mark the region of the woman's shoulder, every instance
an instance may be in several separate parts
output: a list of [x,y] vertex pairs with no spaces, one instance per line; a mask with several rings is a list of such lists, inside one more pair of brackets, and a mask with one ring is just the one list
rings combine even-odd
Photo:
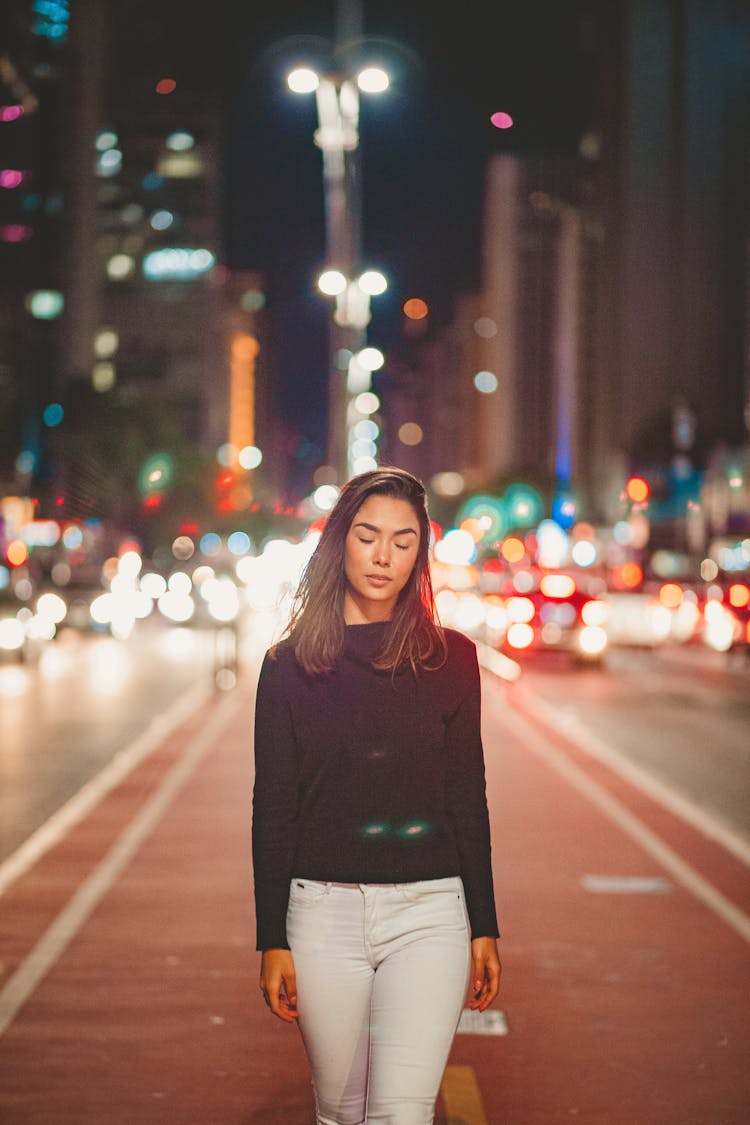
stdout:
[[270,672],[290,667],[295,662],[294,649],[288,637],[284,637],[270,646],[266,651],[263,658],[263,667],[264,671]]

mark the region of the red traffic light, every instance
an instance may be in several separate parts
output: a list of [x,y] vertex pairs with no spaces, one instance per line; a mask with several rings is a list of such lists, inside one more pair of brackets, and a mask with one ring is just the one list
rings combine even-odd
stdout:
[[631,476],[626,483],[626,493],[629,499],[635,503],[642,503],[646,501],[650,494],[650,485],[644,478],[637,476]]

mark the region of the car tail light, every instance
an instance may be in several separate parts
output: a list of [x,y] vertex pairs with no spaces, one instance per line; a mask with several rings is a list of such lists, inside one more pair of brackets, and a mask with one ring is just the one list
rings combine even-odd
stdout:
[[535,607],[533,601],[527,597],[510,597],[506,603],[506,609],[509,621],[516,623],[527,623],[531,621],[535,614]]
[[522,622],[514,622],[507,631],[506,638],[508,645],[515,649],[523,649],[527,648],[533,643],[534,637],[534,630],[529,624]]
[[743,583],[734,583],[729,588],[727,594],[728,600],[730,605],[736,608],[745,608],[750,602],[750,588]]
[[593,599],[584,603],[581,610],[581,616],[585,625],[596,626],[601,626],[605,624],[609,616],[609,607],[606,602],[597,599]]
[[595,625],[587,625],[581,631],[579,635],[578,642],[582,652],[589,656],[595,656],[603,652],[607,645],[607,635],[604,629]]
[[669,608],[677,608],[681,603],[684,595],[682,587],[676,583],[666,583],[659,589],[659,599],[661,604]]
[[570,597],[575,593],[576,587],[575,581],[571,576],[562,574],[545,574],[540,581],[540,591],[545,597],[554,598],[566,598]]

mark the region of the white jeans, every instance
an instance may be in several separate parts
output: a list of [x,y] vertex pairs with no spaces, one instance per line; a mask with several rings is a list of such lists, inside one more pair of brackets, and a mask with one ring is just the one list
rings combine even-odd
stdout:
[[286,929],[296,969],[300,1029],[312,1072],[318,1125],[430,1125],[439,1088],[468,987],[470,944],[462,881],[457,877],[402,884],[334,884],[298,878],[292,879]]

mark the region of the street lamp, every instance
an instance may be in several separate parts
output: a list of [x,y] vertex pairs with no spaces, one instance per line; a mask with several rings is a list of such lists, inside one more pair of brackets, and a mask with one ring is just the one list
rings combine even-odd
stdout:
[[[297,67],[288,75],[287,83],[292,93],[315,94],[318,123],[314,136],[315,144],[322,150],[326,221],[326,245],[327,267],[318,279],[318,290],[335,301],[330,330],[329,385],[328,402],[329,417],[327,458],[341,483],[363,468],[363,448],[352,435],[353,428],[363,417],[352,405],[352,398],[370,388],[372,369],[358,359],[367,343],[366,330],[370,320],[370,298],[384,292],[388,286],[385,277],[377,270],[360,270],[361,223],[357,155],[359,140],[359,93],[381,93],[389,87],[388,75],[380,67],[366,66],[355,75],[347,64],[339,70],[322,75],[309,67]],[[342,355],[349,355],[345,379],[335,358]],[[335,53],[340,60],[346,52],[340,47]],[[369,459],[375,465],[374,451]]]

